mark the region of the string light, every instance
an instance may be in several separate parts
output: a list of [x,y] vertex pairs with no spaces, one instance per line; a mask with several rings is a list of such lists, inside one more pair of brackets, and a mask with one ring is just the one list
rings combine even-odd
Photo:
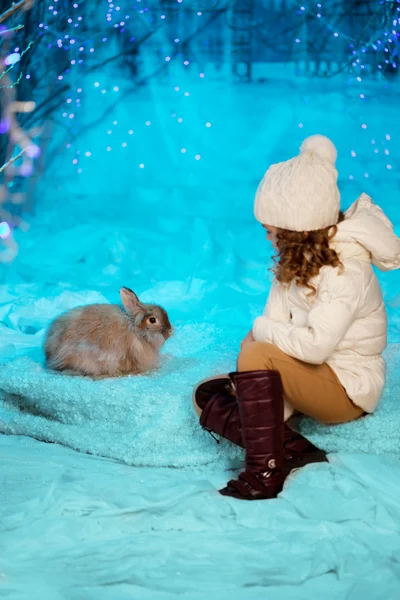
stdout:
[[[181,42],[185,42],[186,32],[183,36],[180,30],[174,29],[174,25],[181,19],[171,19],[165,2],[163,12],[148,7],[140,0],[128,5],[119,6],[116,1],[108,0],[105,4],[106,8],[102,17],[105,29],[103,36],[89,38],[78,34],[82,29],[82,11],[78,9],[81,3],[72,0],[66,20],[69,26],[67,30],[56,36],[50,42],[64,51],[70,53],[66,71],[56,73],[61,87],[68,81],[69,72],[76,72],[81,64],[93,65],[94,59],[90,55],[94,53],[97,55],[99,47],[109,39],[114,40],[115,36],[126,35],[126,41],[134,42],[136,38],[132,36],[133,31],[128,33],[129,20],[135,12],[140,19],[154,24],[165,32],[165,37],[167,44],[160,55],[161,68],[171,69],[168,75],[172,83],[169,88],[173,103],[177,103],[170,111],[171,117],[181,124],[185,121],[182,116],[177,117],[175,111],[184,115],[185,119],[190,120],[183,108],[178,108],[178,103],[183,101],[182,97],[193,97],[196,90],[190,88],[185,91],[184,81],[173,80],[172,65],[178,62],[181,66],[194,68],[195,62],[191,54],[182,55],[184,45],[180,46]],[[392,14],[390,21],[382,20],[382,24],[375,38],[357,47],[357,42],[341,28],[342,20],[338,19],[333,21],[332,13],[326,10],[328,3],[314,2],[302,0],[301,5],[297,2],[295,10],[300,19],[314,19],[315,26],[328,35],[333,48],[334,40],[341,40],[348,44],[351,61],[350,65],[352,82],[357,84],[356,92],[353,97],[354,101],[365,107],[370,97],[364,87],[367,80],[369,60],[372,51],[379,53],[381,65],[376,67],[384,72],[389,61],[393,68],[397,68],[396,59],[394,52],[398,37],[399,18],[394,19]],[[82,88],[78,88],[75,94],[70,91],[60,112],[65,119],[77,120],[80,108],[80,100],[76,96],[82,92]],[[125,130],[118,133],[118,130],[105,128],[102,134],[113,135],[113,146],[102,145],[103,150],[118,152],[127,147],[127,143],[122,136],[133,135],[134,129]],[[90,84],[103,95],[107,94],[107,98],[102,99],[112,101],[114,92],[119,92],[124,89],[122,84],[114,80],[111,85],[102,88],[100,82],[91,80]],[[43,36],[43,30],[56,21],[54,13],[61,10],[59,0],[50,0],[46,15],[46,22],[38,25]],[[175,146],[177,153],[186,154],[187,150],[184,144],[190,148],[190,141],[181,138],[179,145]],[[358,125],[362,130],[373,129],[366,116],[362,117],[360,112]],[[298,29],[291,39],[296,45],[304,45],[305,37]],[[193,3],[186,3],[184,9],[199,17],[204,16],[202,11],[193,8]],[[140,121],[132,120],[132,127],[136,127],[138,132],[134,139],[140,140]],[[15,53],[8,56],[9,60],[19,60],[19,49],[15,48]],[[204,80],[206,73],[193,72],[193,78]],[[193,156],[197,161],[207,154],[199,147],[199,153]],[[146,127],[150,127],[154,118],[153,114],[148,113],[149,119],[145,121]],[[381,147],[380,157],[389,156],[389,150]],[[210,128],[211,122],[200,121],[199,126]],[[181,128],[179,135],[188,135],[186,126]],[[357,157],[356,151],[349,148],[352,159]],[[304,129],[304,122],[299,122],[297,128]],[[151,166],[144,155],[147,169]],[[92,156],[83,150],[81,155]],[[181,5],[184,0],[176,0],[177,4]],[[390,135],[386,133],[386,140],[390,141]],[[144,163],[140,163],[139,168],[144,169]],[[191,105],[189,100],[184,106]],[[179,15],[183,8],[179,6]],[[113,125],[117,125],[117,121],[112,121]],[[191,52],[190,45],[186,51]],[[97,94],[93,89],[90,93]],[[379,144],[383,141],[378,137]],[[375,155],[380,151],[376,148]],[[381,167],[389,168],[386,164]],[[181,92],[177,96],[174,92]],[[191,71],[185,68],[185,72]],[[296,46],[297,51],[301,48]],[[360,150],[356,148],[359,155]]]
[[7,239],[9,236],[11,232],[11,230],[9,224],[6,222],[4,221],[0,223],[0,238],[3,239]]

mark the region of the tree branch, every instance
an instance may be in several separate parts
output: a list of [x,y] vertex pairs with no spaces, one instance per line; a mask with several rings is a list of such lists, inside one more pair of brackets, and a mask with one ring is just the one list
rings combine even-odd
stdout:
[[1,173],[6,170],[9,166],[20,158],[21,158],[24,153],[26,152],[27,148],[23,148],[15,157],[12,158],[3,165],[0,169],[0,173]]
[[0,23],[4,22],[6,20],[15,13],[15,12],[24,7],[24,5],[30,1],[31,0],[19,0],[21,1],[17,3],[12,6],[1,15],[0,16]]

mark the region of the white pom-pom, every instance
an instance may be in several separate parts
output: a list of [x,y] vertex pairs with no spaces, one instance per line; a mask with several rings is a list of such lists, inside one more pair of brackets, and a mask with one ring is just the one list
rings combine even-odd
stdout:
[[337,151],[335,146],[332,141],[328,138],[322,135],[317,134],[312,136],[305,139],[300,149],[301,152],[312,152],[318,155],[321,159],[334,165],[336,161],[337,157]]

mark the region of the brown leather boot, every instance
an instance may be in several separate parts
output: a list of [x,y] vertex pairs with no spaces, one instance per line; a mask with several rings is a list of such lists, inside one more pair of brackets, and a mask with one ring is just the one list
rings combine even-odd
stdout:
[[236,373],[232,374],[236,392],[242,430],[242,436],[246,453],[245,462],[245,471],[240,474],[237,480],[231,480],[224,489],[219,491],[223,495],[247,500],[266,499],[275,498],[281,490],[286,476],[283,469],[284,457],[284,421],[283,392],[282,382],[279,372],[271,370]]
[[[219,440],[212,434],[216,434],[244,448],[242,436],[239,410],[231,378],[227,373],[202,380],[196,387],[193,394],[195,402],[203,411],[199,421],[201,425],[219,444]],[[284,424],[284,463],[283,468],[286,476],[293,470],[314,462],[327,461],[326,453],[314,445],[299,433],[291,429],[288,425]]]
[[308,464],[320,462],[327,462],[327,455],[325,451],[320,449],[313,444],[306,438],[299,433],[293,430],[285,424],[284,433],[284,451],[285,455],[284,466],[285,473],[288,475],[291,471],[304,467]]
[[[239,412],[236,398],[233,391],[231,379],[228,375],[222,375],[204,380],[197,385],[194,391],[194,399],[197,405],[202,409],[202,413],[200,417],[200,425],[214,437],[213,432],[237,445],[244,447],[243,445]],[[214,438],[218,443],[218,439]]]

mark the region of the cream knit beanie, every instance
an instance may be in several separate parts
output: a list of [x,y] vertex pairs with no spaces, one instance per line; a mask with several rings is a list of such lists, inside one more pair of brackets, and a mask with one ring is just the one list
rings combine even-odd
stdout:
[[335,165],[337,154],[335,146],[328,138],[321,135],[315,135],[306,139],[301,146],[299,155],[287,161],[273,165],[269,168],[259,186],[256,193],[254,210],[256,219],[262,223],[276,227],[293,231],[309,231],[326,228],[337,223],[340,209],[340,193],[336,183],[338,175]]

